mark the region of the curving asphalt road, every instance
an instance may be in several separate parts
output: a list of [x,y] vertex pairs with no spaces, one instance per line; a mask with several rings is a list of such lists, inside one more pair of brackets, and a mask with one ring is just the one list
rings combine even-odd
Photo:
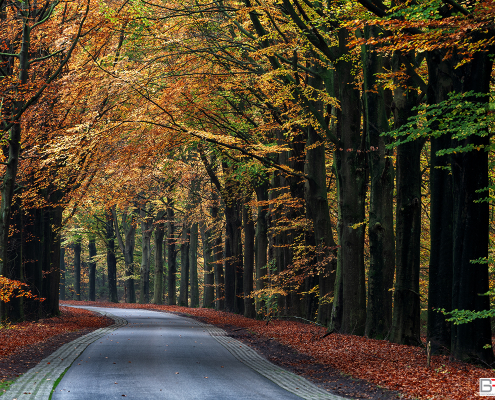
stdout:
[[16,386],[4,395],[6,399],[47,399],[57,378],[70,365],[65,374],[54,390],[52,400],[61,400],[136,399],[219,400],[234,399],[238,400],[265,399],[282,400],[301,399],[314,400],[319,399],[338,400],[342,398],[322,390],[304,379],[270,363],[247,346],[228,336],[219,328],[172,314],[147,310],[87,307],[82,307],[108,315],[115,320],[116,324],[87,335],[68,344],[43,361],[16,382]]
[[103,337],[90,345],[72,365],[58,385],[53,396],[53,400],[86,399],[120,399],[124,396],[131,399],[223,399],[275,399],[280,400],[300,399],[300,397],[288,392],[237,360],[228,350],[221,345],[202,327],[189,320],[175,315],[138,309],[111,309],[112,313],[127,320],[128,324]]

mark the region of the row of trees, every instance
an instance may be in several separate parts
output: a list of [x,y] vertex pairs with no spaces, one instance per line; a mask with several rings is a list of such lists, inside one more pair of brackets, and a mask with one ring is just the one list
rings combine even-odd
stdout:
[[[482,311],[490,310],[489,287],[489,184],[492,118],[489,106],[492,80],[493,6],[490,2],[459,3],[449,0],[408,3],[361,0],[357,2],[261,1],[166,2],[152,3],[135,0],[91,5],[66,20],[60,7],[58,24],[74,23],[59,53],[48,46],[39,62],[62,58],[68,67],[51,80],[37,71],[36,78],[51,88],[14,115],[21,124],[5,125],[9,134],[43,115],[47,122],[35,126],[45,136],[25,135],[21,172],[9,173],[10,160],[6,162],[4,191],[15,176],[19,194],[2,193],[2,201],[19,212],[4,214],[5,239],[2,275],[46,289],[54,306],[42,312],[54,313],[57,306],[59,228],[63,226],[62,208],[68,217],[86,209],[106,223],[109,277],[112,281],[115,240],[124,257],[126,301],[135,301],[133,259],[134,237],[139,216],[143,238],[140,301],[147,302],[151,232],[174,247],[177,232],[172,230],[180,212],[184,247],[194,248],[201,235],[205,270],[205,296],[220,309],[254,316],[253,290],[260,299],[260,308],[277,301],[280,314],[316,320],[335,331],[387,339],[399,343],[420,345],[422,231],[429,230],[428,293],[428,338],[435,351],[450,350],[455,358],[493,363],[490,320],[478,317],[468,324],[452,325],[438,309]],[[191,306],[199,305],[197,278],[184,260],[194,260],[181,245],[181,288],[187,287],[187,273],[191,270]],[[168,247],[168,303],[175,304],[175,251]],[[42,266],[34,268],[46,282],[50,276],[54,284],[40,284],[25,273],[33,259]],[[19,316],[24,306],[12,302],[2,316]],[[40,244],[54,243],[50,250],[21,245],[28,238]],[[13,152],[20,139],[5,137],[5,148]],[[32,226],[54,236],[51,241],[30,232]],[[3,78],[2,85],[20,87],[23,81]],[[155,273],[161,277],[160,251],[156,251]],[[19,10],[17,2],[3,2],[5,9]],[[181,290],[178,303],[187,304],[186,290]],[[23,11],[6,13],[17,22]],[[25,27],[39,18],[28,14]],[[46,2],[46,10],[61,4]],[[40,253],[52,258],[41,263]],[[16,57],[13,49],[3,57]],[[124,219],[116,225],[119,210]]]

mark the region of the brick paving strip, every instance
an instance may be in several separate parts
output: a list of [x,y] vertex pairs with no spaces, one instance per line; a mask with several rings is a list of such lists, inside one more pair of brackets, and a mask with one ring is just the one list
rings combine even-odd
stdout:
[[64,345],[16,380],[4,394],[0,398],[3,400],[21,400],[26,399],[47,400],[52,392],[55,382],[64,372],[80,355],[90,344],[107,334],[127,324],[127,320],[124,319],[107,312],[94,309],[97,312],[114,320],[114,324],[105,328],[101,328]]
[[[23,400],[27,399],[48,400],[56,381],[69,366],[77,359],[87,346],[107,334],[127,324],[127,320],[101,310],[95,307],[80,307],[98,312],[114,320],[114,324],[108,327],[99,329],[64,345],[18,379],[12,384],[9,390],[2,395],[2,400]],[[248,366],[286,390],[306,400],[345,400],[344,398],[330,393],[318,387],[304,378],[283,369],[271,363],[245,344],[228,336],[226,332],[220,328],[191,319],[185,318],[193,323],[199,325],[241,362]]]
[[247,345],[233,338],[229,337],[225,331],[213,325],[205,324],[195,320],[189,319],[193,322],[203,327],[215,339],[223,346],[235,357],[241,362],[248,366],[286,390],[293,393],[302,398],[308,400],[347,400],[342,397],[330,393],[320,388],[302,377],[288,371],[268,361]]

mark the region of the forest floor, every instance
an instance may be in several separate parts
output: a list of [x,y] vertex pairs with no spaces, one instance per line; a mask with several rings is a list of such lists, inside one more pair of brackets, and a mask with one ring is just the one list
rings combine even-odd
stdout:
[[[219,327],[227,331],[229,335],[249,345],[275,364],[305,377],[319,386],[343,397],[355,399],[388,400],[400,398],[423,399],[442,399],[463,400],[477,398],[478,378],[490,376],[492,371],[468,364],[450,361],[447,356],[432,356],[430,368],[427,368],[424,349],[417,347],[398,345],[381,340],[376,340],[350,335],[332,334],[325,337],[326,330],[319,326],[284,320],[260,321],[246,318],[239,315],[208,309],[150,305],[100,302],[67,301],[63,304],[127,308],[137,308],[178,313]],[[61,307],[61,316],[42,320],[35,323],[29,322],[0,328],[0,383],[0,391],[8,382],[26,371],[62,345],[93,330],[113,324],[108,318],[95,315],[85,310]]]

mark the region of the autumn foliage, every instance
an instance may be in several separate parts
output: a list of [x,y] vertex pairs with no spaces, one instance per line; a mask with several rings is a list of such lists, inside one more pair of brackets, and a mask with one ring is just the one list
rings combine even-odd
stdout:
[[26,289],[30,286],[26,284],[19,281],[10,279],[0,276],[0,301],[9,302],[12,298],[17,297],[15,298],[23,297],[41,301],[45,300],[43,298],[39,298],[30,291]]

